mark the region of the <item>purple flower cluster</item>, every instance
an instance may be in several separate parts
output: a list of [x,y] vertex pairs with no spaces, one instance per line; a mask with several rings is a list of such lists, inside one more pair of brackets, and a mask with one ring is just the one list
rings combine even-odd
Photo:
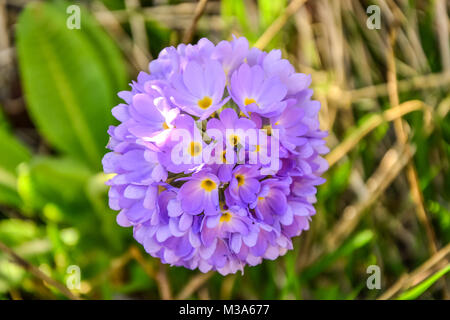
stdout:
[[[150,74],[141,72],[129,91],[118,93],[125,102],[113,108],[112,113],[121,123],[109,128],[109,150],[103,160],[104,172],[113,174],[109,182],[109,204],[112,209],[120,211],[117,217],[118,224],[125,227],[132,226],[136,240],[141,243],[149,254],[165,263],[206,272],[214,269],[224,275],[242,270],[246,264],[254,266],[266,259],[274,259],[292,249],[291,238],[308,229],[311,216],[315,214],[316,186],[325,181],[320,176],[327,168],[327,162],[320,156],[328,152],[324,139],[326,132],[320,130],[318,118],[320,103],[311,99],[310,76],[296,72],[291,64],[282,58],[279,49],[266,52],[250,47],[246,38],[235,38],[215,45],[207,39],[202,39],[196,44],[165,48],[149,66]],[[272,162],[263,161],[262,153],[271,157]],[[180,132],[189,133],[180,143]],[[253,131],[258,133],[251,139],[246,134]]]

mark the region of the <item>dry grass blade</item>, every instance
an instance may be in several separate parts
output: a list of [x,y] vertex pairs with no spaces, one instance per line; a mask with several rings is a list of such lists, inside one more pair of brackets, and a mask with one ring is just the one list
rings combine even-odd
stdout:
[[[191,24],[197,3],[193,2],[182,2],[177,4],[160,4],[152,6],[142,7],[139,10],[139,14],[143,19],[145,21],[155,22],[156,21],[162,26],[176,32],[176,30],[186,30]],[[220,16],[220,1],[208,2],[208,3],[196,27],[196,31],[200,29],[205,32],[223,32],[224,27],[224,23]],[[121,23],[127,23],[130,19],[130,11],[125,9],[120,9],[111,11],[117,21]],[[102,19],[102,24],[108,24],[111,22],[106,19],[104,15],[99,15],[98,18]],[[153,41],[158,42],[158,38]]]
[[98,286],[99,284],[100,283],[106,279],[114,278],[115,277],[123,272],[123,270],[132,259],[133,259],[132,252],[135,248],[134,246],[131,246],[125,253],[111,261],[110,266],[106,273],[103,273],[99,275],[95,278],[89,281],[92,286]]
[[409,274],[405,274],[378,298],[380,300],[386,300],[392,297],[401,290],[405,290],[414,285],[421,282],[427,275],[432,268],[438,264],[444,261],[446,263],[446,258],[450,253],[450,243],[445,246],[437,252],[419,267]]
[[206,6],[208,0],[199,0],[194,13],[194,17],[192,21],[183,38],[183,42],[185,43],[189,43],[192,41],[197,25],[198,22],[205,10]]
[[148,50],[149,46],[144,17],[140,13],[141,9],[140,7],[139,0],[126,0],[125,3],[127,10],[131,13],[129,18],[132,36],[134,41],[133,46],[133,52],[135,56],[139,57],[141,51],[145,54],[148,61],[153,58]]
[[329,250],[332,250],[338,246],[355,228],[359,222],[365,210],[371,206],[387,188],[400,172],[410,158],[412,156],[404,153],[404,148],[400,146],[396,146],[387,151],[375,173],[369,178],[366,184],[367,193],[367,198],[363,198],[353,205],[348,206],[344,211],[342,219],[340,221],[333,229],[326,240]]
[[367,181],[364,187],[366,196],[362,198],[355,203],[345,208],[341,217],[338,222],[327,235],[324,241],[325,245],[320,248],[311,254],[307,262],[297,265],[297,271],[310,265],[323,255],[339,247],[343,242],[355,229],[361,220],[366,211],[383,193],[395,179],[401,171],[406,165],[410,159],[411,155],[404,152],[404,146],[400,145],[396,145],[387,151],[381,161],[379,166],[373,174]]
[[231,299],[232,295],[233,287],[236,280],[236,274],[226,276],[222,283],[220,290],[220,299],[224,300],[228,300]]
[[66,287],[64,285],[48,276],[39,269],[28,262],[15,253],[12,249],[5,245],[4,243],[0,242],[0,250],[4,252],[13,258],[13,262],[15,263],[39,279],[55,288],[59,291],[65,296],[69,299],[74,300],[79,300],[80,298],[75,295]]
[[404,145],[397,145],[387,151],[377,169],[374,173],[368,180],[366,184],[367,193],[367,197],[361,199],[356,203],[345,208],[342,217],[329,233],[325,241],[328,252],[338,247],[356,227],[361,219],[364,213],[381,195],[394,180],[409,161],[411,159],[412,153],[405,153]]
[[291,16],[297,12],[297,10],[308,0],[293,0],[279,17],[271,24],[257,41],[254,46],[262,50],[266,47],[275,36],[283,27]]
[[203,274],[199,274],[195,276],[189,281],[175,299],[179,300],[183,300],[188,298],[200,288],[201,288],[203,284],[209,280],[214,274],[214,272],[210,272]]
[[[0,0],[0,51],[5,50],[9,48],[10,44],[7,26],[8,21],[7,16],[6,5],[6,1],[4,0]],[[0,61],[2,65],[7,63],[9,61]]]
[[[413,163],[409,162],[407,168],[407,177],[410,185],[411,195],[416,206],[416,210],[419,221],[423,224],[426,230],[430,252],[434,254],[437,250],[436,240],[434,231],[426,213],[423,202],[423,196],[420,189],[417,172]],[[394,28],[390,34],[390,40],[387,60],[388,68],[388,75],[387,73],[389,99],[392,108],[399,106],[399,101],[396,74],[394,47],[396,36],[396,31]],[[396,135],[400,143],[404,144],[407,153],[410,153],[407,136],[404,129],[401,117],[394,120],[394,127]]]
[[444,71],[450,71],[450,50],[449,35],[450,31],[449,26],[449,19],[447,15],[446,4],[446,0],[435,0],[436,28],[438,34],[439,40],[440,55]]
[[424,105],[423,102],[416,100],[410,100],[394,108],[388,110],[381,114],[376,114],[367,120],[360,126],[349,136],[331,151],[326,157],[330,167],[341,159],[350,151],[368,134],[385,121],[392,121],[401,117],[411,112],[423,109]]
[[141,252],[137,247],[133,246],[130,250],[131,255],[141,266],[146,273],[151,278],[157,283],[158,289],[161,299],[168,300],[172,299],[171,293],[170,286],[164,265],[161,264],[159,269],[157,272],[151,264],[147,262]]
[[[402,92],[444,87],[450,85],[450,72],[445,72],[441,73],[437,73],[417,76],[409,79],[399,80],[397,82],[397,88],[398,92]],[[346,91],[341,91],[337,93],[333,92],[330,98],[340,106],[348,106],[350,102],[353,102],[364,99],[371,99],[388,95],[388,87],[386,83],[379,84]]]
[[10,42],[8,32],[8,17],[6,7],[6,0],[0,0],[0,68],[2,75],[0,78],[0,97],[9,98],[10,94],[11,76],[13,51],[10,47]]
[[158,284],[158,286],[160,293],[161,299],[166,300],[172,300],[172,296],[170,283],[167,274],[167,270],[166,265],[161,263],[159,267],[159,268],[156,279]]
[[147,69],[150,58],[142,49],[134,44],[134,43],[126,33],[122,27],[120,23],[116,18],[114,14],[107,9],[103,3],[99,1],[95,1],[93,4],[93,8],[95,9],[94,14],[97,20],[105,29],[110,35],[113,39],[117,39],[117,43],[122,51],[136,71],[143,70]]

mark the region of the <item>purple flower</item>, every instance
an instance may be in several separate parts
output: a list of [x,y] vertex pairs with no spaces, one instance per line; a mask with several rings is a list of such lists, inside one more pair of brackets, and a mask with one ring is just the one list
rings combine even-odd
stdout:
[[[213,141],[216,145],[218,152],[217,156],[218,160],[222,160],[223,163],[236,163],[245,156],[244,150],[246,150],[245,146],[248,146],[247,132],[248,133],[250,129],[255,129],[255,123],[247,118],[239,118],[234,110],[230,108],[225,108],[220,114],[218,119],[214,118],[209,120],[207,124],[207,134],[210,135]],[[219,137],[213,135],[214,131],[218,134],[220,133]]]
[[277,76],[281,81],[287,88],[287,94],[292,95],[297,93],[305,89],[310,85],[312,76],[300,73],[295,73],[295,70],[288,60],[284,59],[281,59],[281,50],[273,50],[268,53],[264,57],[261,62],[261,64],[267,76]]
[[223,106],[230,98],[222,99],[226,81],[224,70],[218,61],[212,60],[203,65],[195,61],[188,62],[182,74],[174,75],[173,80],[174,89],[172,92],[172,102],[182,110],[199,117],[201,120],[205,119],[215,111]]
[[243,113],[248,116],[249,112],[253,112],[268,117],[275,115],[280,114],[286,106],[285,98],[287,91],[286,87],[277,76],[273,76],[266,78],[263,67],[256,65],[251,68],[248,64],[244,63],[232,74],[230,83],[229,92],[235,103],[239,106]]
[[[252,221],[249,217],[248,213],[245,209],[238,207],[233,207],[229,209],[224,209],[221,213],[214,216],[209,216],[204,219],[201,232],[201,238],[202,242],[205,246],[209,246],[217,238],[228,238],[231,242],[234,234],[241,240],[249,235]],[[236,253],[239,252],[241,243],[240,242],[230,249]]]
[[261,175],[258,166],[248,165],[239,165],[233,170],[232,174],[232,178],[230,182],[229,186],[225,191],[226,200],[228,205],[237,204],[244,206],[254,202],[256,200],[256,196],[260,189],[260,181]]
[[237,67],[242,64],[242,63],[248,54],[249,48],[248,40],[242,37],[240,38],[234,38],[232,42],[224,41],[219,42],[212,54],[212,58],[217,60],[221,62],[225,73],[229,77]]
[[206,215],[212,215],[217,213],[219,209],[219,197],[218,193],[220,181],[215,175],[205,172],[194,173],[191,177],[187,178],[187,182],[182,185],[178,194],[178,199],[181,203],[181,208],[186,212],[193,215],[203,213]]
[[231,108],[227,108],[222,110],[219,116],[219,119],[213,118],[208,121],[207,126],[207,130],[216,129],[220,131],[223,137],[228,140],[223,139],[221,142],[234,146],[241,144],[245,144],[245,141],[243,139],[247,130],[255,128],[255,123],[248,119],[243,117],[239,118],[236,112]]
[[170,171],[174,173],[186,172],[186,173],[195,171],[195,168],[202,164],[204,151],[206,144],[202,138],[201,132],[192,117],[182,114],[175,119],[173,123],[174,128],[171,131],[165,130],[170,132],[158,155],[160,163]]
[[261,182],[261,187],[256,200],[252,205],[255,210],[256,217],[260,220],[269,225],[274,225],[276,221],[285,216],[287,209],[287,197],[290,193],[290,185],[293,180],[289,177],[282,179],[268,179]]
[[320,129],[318,115],[320,103],[311,99],[310,76],[296,72],[291,64],[282,58],[279,49],[267,53],[256,48],[249,49],[247,38],[234,38],[231,42],[221,41],[217,46],[207,39],[201,39],[198,43],[166,48],[149,65],[149,73],[141,72],[129,91],[120,92],[119,96],[124,102],[113,108],[112,113],[120,123],[107,129],[110,137],[107,147],[112,150],[103,157],[103,170],[110,175],[109,206],[118,211],[117,224],[133,228],[133,235],[149,254],[164,263],[207,272],[214,270],[224,275],[244,270],[245,265],[255,266],[265,259],[275,259],[293,248],[291,238],[308,229],[315,210],[317,187],[325,181],[321,176],[329,165],[322,156],[328,152],[324,138],[328,134]]
[[271,124],[270,129],[279,129],[279,138],[281,145],[287,149],[292,152],[296,146],[302,145],[308,140],[304,135],[308,132],[308,128],[307,124],[303,123],[303,119],[305,116],[305,109],[298,106],[294,104],[296,100],[290,100],[292,101],[280,115],[276,117],[271,118]]
[[130,124],[129,131],[134,135],[144,141],[154,142],[158,147],[164,144],[174,126],[173,122],[180,112],[178,108],[170,108],[165,99],[160,97],[155,98],[151,95],[142,93],[133,96],[129,111],[135,123]]

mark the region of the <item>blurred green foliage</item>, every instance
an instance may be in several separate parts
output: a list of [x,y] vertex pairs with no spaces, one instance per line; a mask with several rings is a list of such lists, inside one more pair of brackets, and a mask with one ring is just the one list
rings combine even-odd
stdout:
[[[119,101],[116,95],[135,75],[130,74],[127,63],[114,40],[109,37],[87,10],[83,8],[80,31],[65,28],[67,1],[31,2],[21,13],[17,23],[16,42],[21,84],[26,101],[26,107],[46,151],[39,151],[18,139],[14,128],[0,111],[0,241],[13,248],[15,252],[58,281],[66,283],[68,265],[80,266],[82,284],[80,294],[86,298],[159,298],[158,284],[146,268],[163,270],[158,260],[148,257],[142,248],[138,249],[146,264],[128,257],[136,245],[132,237],[132,230],[117,226],[114,212],[108,208],[106,177],[101,171],[101,159],[106,150],[108,126],[115,123],[109,110]],[[356,146],[350,153],[326,172],[327,183],[319,188],[317,210],[310,230],[294,241],[294,250],[276,261],[267,261],[256,267],[246,267],[244,275],[212,276],[207,285],[209,298],[305,299],[335,299],[376,298],[381,292],[365,288],[367,265],[381,264],[384,289],[404,273],[417,267],[429,257],[425,234],[416,221],[407,183],[403,178],[388,189],[381,205],[369,210],[358,226],[336,250],[322,255],[311,264],[300,269],[305,250],[324,246],[322,241],[340,219],[343,209],[357,198],[351,185],[354,174],[362,172],[361,179],[366,181],[376,169],[382,156],[394,139],[391,124],[383,123]],[[448,113],[433,112],[431,133],[426,127],[422,113],[416,112],[405,117],[412,129],[412,141],[418,149],[414,157],[426,206],[441,246],[450,242],[450,173],[448,160],[450,155],[450,123]],[[287,1],[258,0],[252,1],[221,0],[221,19],[225,25],[224,38],[229,38],[230,32],[246,36],[253,44],[286,7]],[[57,290],[38,281],[0,252],[0,298],[8,299],[17,294],[24,298],[65,298]],[[382,82],[385,69],[383,54],[366,32],[356,25],[345,26],[355,45],[365,45],[372,69],[365,70],[352,63],[352,81],[359,86],[368,85],[364,79],[368,72],[375,82]],[[341,140],[368,123],[374,104],[377,112],[389,108],[387,97],[377,97],[369,101],[359,101],[343,113],[346,123],[337,121],[333,129],[333,139]],[[431,7],[425,7],[418,23],[422,44],[430,71],[439,72],[441,68],[432,21],[434,13]],[[152,17],[145,22],[152,55],[156,56],[161,49],[171,44],[173,30],[161,25]],[[446,266],[397,298],[403,299],[440,297],[431,287],[446,275],[450,268]],[[402,93],[401,100],[423,99],[444,111],[450,104],[448,88],[434,90],[430,95],[424,90],[411,90]],[[173,294],[180,292],[196,272],[174,267],[166,269]],[[291,21],[272,41],[268,47],[296,48]],[[317,93],[329,92],[336,74],[324,72],[324,77],[313,77],[313,85]],[[319,67],[319,53],[326,56],[311,42],[308,47],[312,67]],[[111,10],[124,10],[123,0],[105,1],[105,5]],[[123,23],[124,31],[130,32],[129,24]]]
[[[249,40],[249,41],[254,43],[261,35],[282,12],[286,6],[287,0],[282,0],[277,1],[269,0],[258,0],[256,4],[258,8],[257,15],[255,16],[250,9],[251,1],[245,1],[223,0],[221,3],[221,14],[224,21],[229,25],[234,25],[241,35],[245,35]],[[275,37],[271,45],[279,43],[280,37]]]

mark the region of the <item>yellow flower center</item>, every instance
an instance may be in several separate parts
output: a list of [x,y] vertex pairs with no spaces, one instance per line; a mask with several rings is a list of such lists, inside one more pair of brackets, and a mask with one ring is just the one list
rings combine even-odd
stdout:
[[255,152],[260,152],[261,147],[259,146],[261,145],[255,145]]
[[227,163],[226,154],[226,150],[222,152],[222,162],[226,164]]
[[240,141],[240,137],[236,135],[232,135],[229,137],[230,141],[230,142],[232,146],[236,146],[239,142]]
[[263,201],[264,199],[264,197],[258,197],[258,199],[257,197],[258,201]]
[[243,175],[239,174],[235,176],[237,180],[238,184],[239,187],[243,185],[245,182],[245,177]]
[[245,98],[244,103],[245,106],[249,105],[253,103],[257,103],[256,102],[254,99],[250,98]]
[[205,190],[209,192],[210,192],[216,188],[216,183],[210,179],[206,178],[208,179],[204,179],[201,183],[201,187]]
[[162,127],[164,130],[169,129],[169,127],[165,121],[162,126]]
[[[241,111],[240,110],[239,116],[242,117],[248,117]],[[251,115],[251,112],[248,112],[249,116]]]
[[264,128],[263,129],[267,130],[267,135],[270,136],[271,134],[272,129],[271,125],[266,125],[262,127]]
[[202,149],[201,143],[199,142],[195,142],[191,141],[189,146],[188,149],[189,154],[192,156],[196,156],[201,153]]
[[210,97],[206,96],[199,100],[198,101],[198,106],[202,109],[206,109],[210,107],[212,103],[212,99]]
[[223,212],[223,213],[220,218],[220,222],[229,222],[231,219],[232,215],[228,212]]

